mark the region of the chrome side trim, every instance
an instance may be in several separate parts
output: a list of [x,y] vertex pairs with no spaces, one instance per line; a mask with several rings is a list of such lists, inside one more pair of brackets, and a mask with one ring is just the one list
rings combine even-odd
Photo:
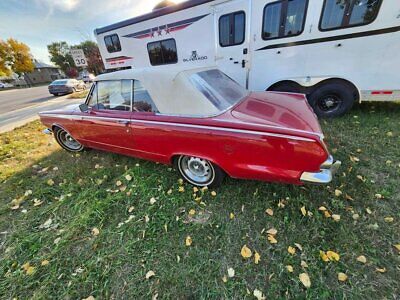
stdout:
[[103,117],[83,116],[69,115],[47,114],[41,114],[41,116],[46,117],[67,119],[72,120],[102,120],[116,122],[120,121],[124,121],[132,123],[159,125],[190,128],[197,129],[213,130],[217,131],[238,133],[256,135],[261,135],[280,138],[284,138],[293,140],[309,142],[316,142],[315,140],[308,138],[301,137],[283,134],[268,133],[259,131],[246,130],[229,128],[211,126],[203,125],[197,125],[178,123],[158,121],[140,120],[133,119],[115,118]]

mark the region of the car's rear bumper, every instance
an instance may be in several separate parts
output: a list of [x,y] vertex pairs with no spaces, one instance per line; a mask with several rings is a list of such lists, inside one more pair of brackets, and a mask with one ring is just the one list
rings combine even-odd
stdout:
[[334,175],[340,167],[341,166],[341,162],[339,161],[335,161],[332,156],[329,156],[328,160],[325,161],[321,166],[320,172],[313,173],[311,172],[306,172],[302,173],[300,180],[304,183],[325,184],[330,183],[332,180]]

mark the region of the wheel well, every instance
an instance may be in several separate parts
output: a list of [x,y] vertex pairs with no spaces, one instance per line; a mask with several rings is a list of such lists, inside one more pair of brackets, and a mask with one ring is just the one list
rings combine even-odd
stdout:
[[54,124],[54,126],[53,124],[51,128],[53,132],[53,134],[56,130],[57,129],[62,129],[62,127],[58,125]]
[[270,86],[267,90],[268,91],[272,91],[279,90],[279,88],[288,87],[293,87],[294,90],[289,90],[289,92],[296,92],[308,95],[312,93],[314,91],[321,86],[328,83],[337,83],[345,85],[350,88],[353,92],[354,96],[354,100],[357,101],[360,99],[360,95],[358,90],[356,86],[351,82],[347,80],[339,78],[329,78],[309,87],[305,87],[294,81],[290,80],[286,80],[280,81]]
[[301,93],[305,93],[306,89],[306,87],[304,87],[298,83],[294,81],[290,80],[285,80],[276,83],[270,86],[267,90],[268,91],[279,91],[280,88],[289,87],[290,87],[288,92],[294,92]]

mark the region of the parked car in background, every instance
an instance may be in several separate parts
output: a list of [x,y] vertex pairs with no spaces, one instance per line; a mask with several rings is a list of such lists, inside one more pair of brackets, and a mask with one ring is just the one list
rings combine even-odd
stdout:
[[63,94],[68,94],[73,93],[77,91],[82,91],[86,89],[86,86],[84,82],[79,80],[73,79],[62,79],[60,80],[56,80],[51,83],[48,88],[49,92],[55,96],[57,96]]
[[83,74],[82,80],[83,80],[85,84],[94,82],[95,76],[94,74],[85,74],[84,76]]
[[10,88],[14,86],[12,84],[0,82],[0,89]]
[[190,183],[200,187],[217,185],[221,183],[225,175],[237,178],[300,184],[307,183],[329,183],[340,164],[334,161],[324,142],[324,137],[317,119],[304,95],[273,92],[251,93],[215,67],[187,70],[160,67],[159,69],[127,70],[104,74],[97,77],[84,104],[66,109],[39,113],[42,123],[48,128],[47,133],[53,132],[56,140],[62,148],[74,152],[82,151],[85,147],[114,152],[167,164],[174,164],[182,177]]

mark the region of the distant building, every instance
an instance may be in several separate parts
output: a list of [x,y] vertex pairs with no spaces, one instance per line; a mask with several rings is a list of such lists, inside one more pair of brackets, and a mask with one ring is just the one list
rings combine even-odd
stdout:
[[34,60],[35,67],[33,72],[27,73],[24,74],[24,78],[27,84],[30,85],[40,84],[44,83],[48,83],[58,79],[61,79],[65,77],[61,70],[57,67],[41,62],[37,61],[39,60]]

